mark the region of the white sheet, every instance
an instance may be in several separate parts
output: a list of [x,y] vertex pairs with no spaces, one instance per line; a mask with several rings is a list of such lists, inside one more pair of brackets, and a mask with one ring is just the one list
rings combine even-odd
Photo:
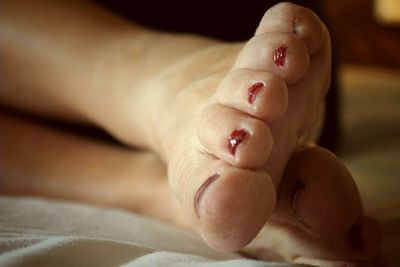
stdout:
[[218,253],[209,248],[194,234],[188,231],[145,218],[122,210],[102,208],[79,204],[31,198],[16,198],[2,196],[0,200],[0,266],[135,266],[176,266],[189,267],[218,266],[222,267],[229,266],[251,267],[272,266],[294,266],[285,264],[269,263],[241,258],[239,255],[230,253]]

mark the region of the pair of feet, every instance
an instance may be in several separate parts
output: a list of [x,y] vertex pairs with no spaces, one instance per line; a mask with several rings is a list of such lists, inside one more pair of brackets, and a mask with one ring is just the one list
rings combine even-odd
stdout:
[[[374,219],[364,215],[358,191],[349,173],[336,157],[322,148],[303,145],[318,132],[325,95],[329,86],[331,57],[329,33],[326,28],[316,15],[309,10],[292,4],[281,3],[268,10],[262,19],[254,37],[245,44],[218,44],[204,49],[177,63],[168,71],[148,83],[149,88],[162,88],[148,90],[155,101],[152,121],[154,137],[151,147],[167,162],[170,186],[185,210],[192,228],[199,232],[207,244],[216,249],[233,251],[241,249],[261,233],[246,251],[264,258],[281,258],[292,262],[331,266],[347,262],[366,262],[378,254],[380,238],[379,227]],[[184,218],[175,218],[177,223],[183,223]]]

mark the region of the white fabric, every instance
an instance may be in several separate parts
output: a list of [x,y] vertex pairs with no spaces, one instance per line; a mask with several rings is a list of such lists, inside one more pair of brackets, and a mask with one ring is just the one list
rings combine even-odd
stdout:
[[233,266],[247,267],[278,266],[292,266],[287,264],[269,263],[245,259],[236,254],[216,252],[209,248],[195,235],[189,231],[148,219],[122,210],[103,208],[73,203],[50,201],[42,199],[2,196],[0,200],[0,266],[120,266],[171,266],[193,267],[216,266],[224,267]]

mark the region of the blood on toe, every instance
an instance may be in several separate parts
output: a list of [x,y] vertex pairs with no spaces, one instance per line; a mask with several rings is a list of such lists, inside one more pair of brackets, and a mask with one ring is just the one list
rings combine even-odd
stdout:
[[265,85],[265,84],[261,82],[258,82],[254,84],[248,89],[248,102],[251,104],[253,104],[258,94]]
[[238,146],[246,139],[247,135],[248,135],[246,131],[242,129],[238,130],[233,131],[229,137],[228,142],[228,148],[229,152],[233,155],[235,155],[236,150],[237,146]]
[[273,54],[273,60],[276,65],[281,67],[284,66],[286,59],[287,47],[285,46],[281,46],[275,50]]
[[209,177],[200,187],[197,191],[194,200],[194,209],[196,214],[198,218],[200,218],[200,214],[199,207],[201,198],[203,195],[203,194],[210,184],[212,184],[215,180],[219,178],[221,176],[217,173],[215,173],[215,174]]

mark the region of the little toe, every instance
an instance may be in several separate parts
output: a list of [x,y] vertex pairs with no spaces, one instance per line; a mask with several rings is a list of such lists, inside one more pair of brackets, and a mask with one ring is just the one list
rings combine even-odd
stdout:
[[216,96],[219,103],[236,109],[249,114],[266,122],[269,123],[273,122],[281,118],[287,110],[288,100],[288,92],[286,84],[283,79],[271,73],[262,71],[255,71],[247,69],[235,69],[226,76],[217,89]]
[[201,143],[205,146],[206,152],[215,156],[236,167],[249,168],[256,168],[265,163],[269,156],[272,146],[273,141],[269,127],[262,121],[254,118],[243,112],[218,104],[212,104],[205,109],[200,116],[197,129],[197,134]]
[[324,25],[315,13],[311,10],[307,8],[286,2],[284,3],[279,3],[268,10],[263,17],[256,32],[256,35],[265,33],[278,32],[292,33],[302,38],[306,43],[309,49],[309,54],[314,54],[320,47],[322,43],[326,30]]
[[288,85],[294,84],[304,76],[308,69],[310,61],[308,48],[305,42],[299,37],[293,34],[287,33],[266,33],[254,36],[245,46],[238,56],[236,61],[234,67],[239,68],[244,68],[271,72],[284,79]]

